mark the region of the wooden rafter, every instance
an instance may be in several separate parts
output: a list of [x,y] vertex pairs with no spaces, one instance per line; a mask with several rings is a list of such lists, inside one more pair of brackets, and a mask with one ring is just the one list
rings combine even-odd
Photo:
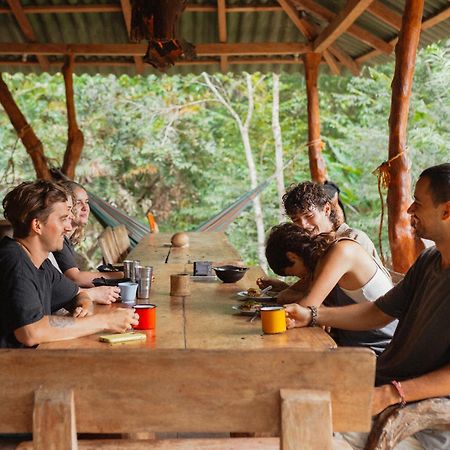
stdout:
[[[442,11],[427,19],[422,22],[421,30],[424,31],[449,18],[450,16],[450,6]],[[382,54],[383,53],[377,50],[374,50],[363,55],[357,58],[356,61],[361,64],[366,62]],[[395,47],[398,40],[398,36],[388,43]]]
[[333,43],[344,33],[345,33],[360,15],[364,13],[366,9],[374,0],[348,0],[344,7],[333,19],[314,41],[314,50],[317,52],[321,52],[325,50]]
[[[72,53],[76,55],[117,56],[127,56],[142,55],[147,48],[147,44],[38,44],[15,43],[0,43],[0,54],[19,55],[27,54],[46,55],[64,55]],[[262,42],[258,43],[238,43],[234,44],[226,43],[197,44],[196,49],[197,56],[219,56],[224,55],[228,56],[269,55],[299,55],[308,52],[312,50],[311,44],[298,43],[294,42],[279,43],[271,42]]]
[[[260,58],[261,57],[252,58],[238,57],[240,58],[229,57],[227,62],[231,65],[236,65],[240,64],[247,65],[255,64],[259,65],[264,64],[274,64],[299,65],[304,64],[302,60],[296,57],[284,58],[276,58],[272,57]],[[107,61],[95,61],[95,64],[91,61],[83,61],[77,60],[73,63],[75,67],[90,67],[94,66],[103,67],[133,67],[135,62],[127,61],[115,61],[111,60]],[[177,66],[192,66],[215,65],[220,65],[220,60],[216,58],[205,58],[207,59],[189,60],[181,60],[177,62]],[[39,66],[39,62],[25,61],[9,61],[0,60],[0,65],[27,67],[35,67]],[[61,61],[50,61],[50,67],[61,67]]]
[[421,30],[423,31],[428,29],[432,27],[449,18],[450,18],[450,7],[447,7],[447,8],[443,10],[435,15],[422,22],[422,25]]
[[[79,13],[117,13],[122,11],[120,5],[116,4],[108,4],[104,4],[66,5],[40,5],[24,6],[24,12],[27,14],[48,14]],[[246,6],[231,6],[226,8],[226,13],[270,12],[281,12],[281,8],[278,6],[252,5]],[[185,11],[193,12],[212,13],[217,13],[217,7],[213,5],[205,5],[187,4]],[[6,14],[10,13],[9,8],[0,7],[0,14]]]
[[[121,4],[122,11],[127,31],[127,36],[130,37],[131,23],[131,16],[132,14],[130,0],[120,0]],[[143,61],[142,56],[135,55],[133,57],[135,62],[136,68],[136,72],[141,75],[144,71],[144,65]]]
[[[316,27],[312,24],[299,16],[298,11],[286,0],[278,0],[279,4],[297,28],[305,37],[309,41],[313,41],[318,34]],[[340,69],[333,56],[326,49],[323,53],[323,56],[333,74],[338,75],[340,74]]]
[[368,6],[367,11],[375,17],[389,25],[397,31],[399,31],[401,27],[402,20],[402,16],[383,4],[379,1],[375,1],[370,5]]
[[[6,0],[17,22],[17,23],[25,38],[28,42],[33,43],[37,42],[37,38],[31,25],[27,17],[19,0]],[[41,66],[42,70],[48,71],[49,65],[48,58],[44,55],[39,55],[38,60]]]
[[[346,31],[347,34],[382,52],[389,54],[393,52],[393,47],[381,39],[358,25],[352,24]],[[320,20],[325,20],[329,22],[333,21],[337,17],[335,13],[327,8],[320,5],[314,1],[310,0],[292,0],[296,6],[305,10]]]
[[[219,41],[222,43],[226,43],[228,38],[227,35],[226,11],[226,0],[217,0],[217,13],[218,27]],[[228,64],[227,59],[229,58],[225,55],[220,57],[220,64],[221,70],[224,74],[228,71]]]

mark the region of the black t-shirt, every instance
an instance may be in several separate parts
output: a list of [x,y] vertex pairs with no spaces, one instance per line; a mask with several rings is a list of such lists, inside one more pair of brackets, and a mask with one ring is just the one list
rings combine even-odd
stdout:
[[390,346],[378,357],[376,379],[377,385],[388,383],[392,380],[403,380],[417,377],[440,368],[450,363],[450,268],[441,269],[441,256],[435,246],[423,251],[417,260],[400,283],[382,297],[376,301],[376,305],[385,313],[400,320]]
[[64,273],[71,268],[78,267],[76,262],[75,255],[75,251],[72,244],[69,239],[65,235],[63,248],[61,251],[57,251],[53,252],[54,257],[62,273]]
[[15,347],[24,347],[14,336],[14,330],[38,321],[46,315],[50,315],[62,307],[71,308],[73,304],[73,300],[78,291],[77,285],[63,275],[46,259],[40,268],[36,268],[29,257],[17,242],[5,236],[0,242],[0,348]]

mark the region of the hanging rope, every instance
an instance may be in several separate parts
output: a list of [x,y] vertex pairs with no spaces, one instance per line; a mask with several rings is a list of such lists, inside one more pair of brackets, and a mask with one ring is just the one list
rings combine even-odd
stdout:
[[380,197],[381,205],[381,214],[379,227],[378,234],[378,241],[381,261],[385,267],[386,264],[382,246],[382,231],[384,219],[384,213],[385,209],[384,198],[382,192],[382,188],[387,189],[389,185],[390,181],[390,167],[392,162],[401,156],[406,152],[402,151],[395,156],[389,160],[384,162],[373,171],[372,174],[376,175],[378,180],[378,192]]

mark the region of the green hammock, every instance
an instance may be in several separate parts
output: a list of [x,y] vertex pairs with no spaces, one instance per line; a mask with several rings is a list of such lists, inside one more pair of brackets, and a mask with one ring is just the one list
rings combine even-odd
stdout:
[[[101,225],[106,228],[107,226],[114,227],[123,224],[126,226],[130,239],[131,248],[134,248],[141,239],[150,232],[149,226],[146,226],[134,218],[128,216],[123,212],[109,203],[90,192],[88,192],[92,212]],[[259,193],[263,191],[272,180],[273,176],[261,183],[255,188],[247,192],[222,210],[213,217],[200,225],[195,230],[196,232],[211,231],[223,231],[232,223]]]
[[96,218],[105,229],[107,226],[114,227],[123,224],[126,226],[130,240],[131,248],[134,248],[141,239],[150,232],[149,226],[146,226],[134,218],[128,216],[122,211],[104,200],[103,200],[91,192],[88,192],[91,210]]

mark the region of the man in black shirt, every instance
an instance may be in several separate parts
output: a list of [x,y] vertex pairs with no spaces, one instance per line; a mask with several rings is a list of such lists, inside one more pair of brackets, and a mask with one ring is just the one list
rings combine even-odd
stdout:
[[[351,330],[365,330],[382,327],[396,318],[399,323],[391,343],[377,359],[376,380],[372,412],[376,415],[390,405],[435,397],[450,396],[450,335],[449,331],[450,317],[450,162],[429,168],[422,172],[415,189],[414,201],[408,210],[412,224],[418,237],[434,240],[436,246],[427,249],[422,253],[401,282],[376,301],[336,308],[320,308],[317,312],[316,324]],[[436,450],[450,448],[450,432],[432,432],[427,430],[414,436],[423,448]],[[307,326],[311,323],[311,311],[298,305],[286,305],[288,327]]]
[[[34,346],[41,343],[83,336],[106,330],[122,332],[138,322],[133,309],[117,309],[110,313],[87,316],[86,308],[90,302],[87,293],[79,293],[79,288],[57,271],[47,259],[49,252],[62,249],[64,234],[70,227],[70,212],[68,208],[66,192],[53,182],[41,181],[23,183],[7,194],[3,201],[5,218],[9,220],[14,230],[13,239],[5,237],[0,243],[0,347]],[[62,307],[73,312],[73,317],[52,315]]]

